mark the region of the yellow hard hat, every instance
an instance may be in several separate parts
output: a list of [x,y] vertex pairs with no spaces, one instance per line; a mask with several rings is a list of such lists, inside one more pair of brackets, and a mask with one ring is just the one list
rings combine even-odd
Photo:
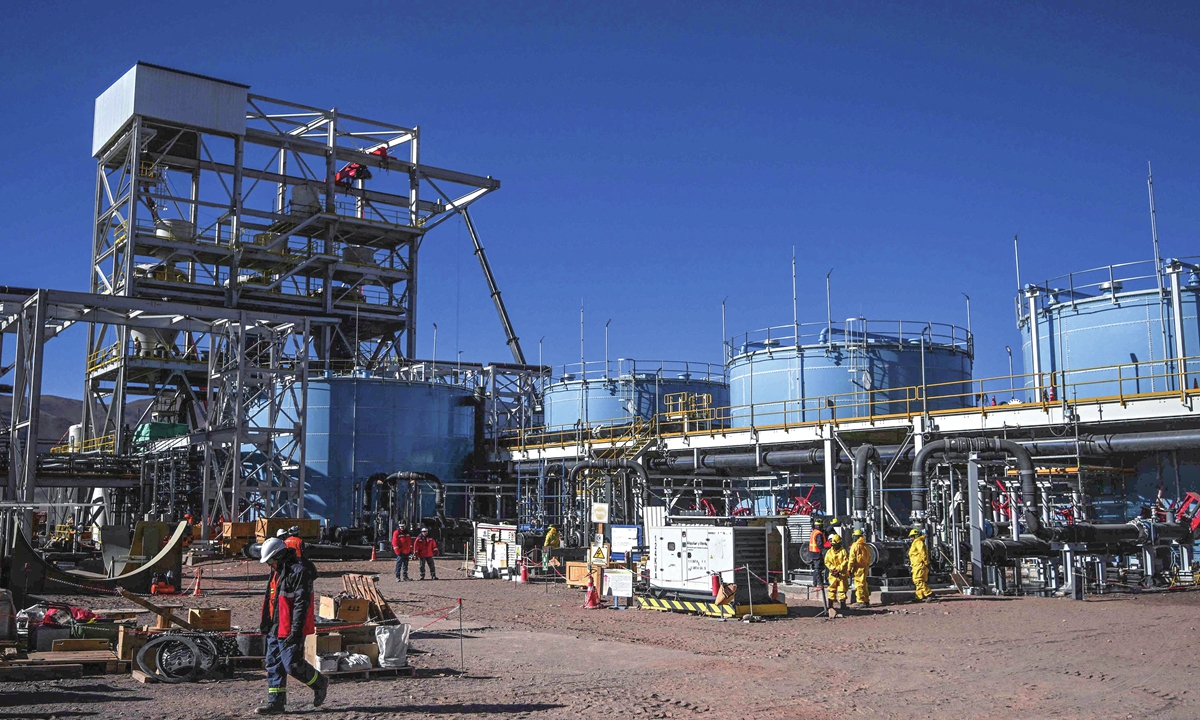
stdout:
[[914,528],[915,529],[911,529],[908,535],[910,538],[922,536],[922,532],[918,529]]
[[834,534],[829,537],[829,542],[836,545],[841,543],[841,538],[839,534]]
[[856,529],[852,531],[852,536],[856,537],[860,537],[864,534],[862,530],[860,529]]

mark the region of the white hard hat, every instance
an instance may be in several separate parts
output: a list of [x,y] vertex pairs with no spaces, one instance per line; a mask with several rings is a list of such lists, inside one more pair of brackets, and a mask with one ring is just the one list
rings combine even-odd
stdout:
[[276,536],[274,537],[284,537],[288,534],[287,530],[281,528],[281,529],[277,530]]
[[287,546],[284,541],[277,538],[269,538],[261,545],[260,552],[260,562],[264,564],[268,563],[275,556],[287,548]]

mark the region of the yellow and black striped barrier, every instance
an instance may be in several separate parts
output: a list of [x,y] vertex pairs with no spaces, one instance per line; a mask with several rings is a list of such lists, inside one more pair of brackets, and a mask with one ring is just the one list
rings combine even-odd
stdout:
[[[637,600],[639,608],[668,612],[681,612],[697,614],[711,617],[726,618],[741,617],[751,613],[751,605],[718,605],[714,603],[663,599],[639,596]],[[756,603],[753,607],[753,614],[760,616],[786,616],[788,611],[785,603],[770,603],[760,604]]]

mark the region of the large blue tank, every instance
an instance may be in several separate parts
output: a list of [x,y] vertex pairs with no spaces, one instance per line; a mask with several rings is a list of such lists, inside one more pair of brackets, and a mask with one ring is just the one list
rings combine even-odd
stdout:
[[565,429],[585,424],[592,426],[629,423],[635,417],[645,420],[669,410],[668,401],[687,395],[690,402],[703,402],[710,408],[723,408],[728,405],[729,393],[722,366],[705,363],[643,361],[621,359],[613,363],[588,363],[583,368],[578,364],[564,367],[555,381],[545,388],[543,398],[545,425],[548,429]]
[[[1156,274],[1153,260],[1108,266],[1078,272],[1027,286],[1018,299],[1018,325],[1022,333],[1026,400],[1054,397],[1070,400],[1177,391],[1180,383],[1200,375],[1200,366],[1189,360],[1186,370],[1176,364],[1176,323],[1170,273]],[[1200,260],[1191,258],[1178,265],[1180,325],[1184,342],[1184,357],[1200,355],[1200,279],[1190,264]],[[1032,338],[1036,327],[1039,362],[1034,363]]]
[[[764,427],[836,419],[840,420],[966,407],[976,403],[971,389],[973,341],[968,331],[951,325],[910,321],[879,321],[853,318],[841,323],[814,323],[767,328],[734,338],[729,346],[730,420],[731,427]],[[926,401],[921,397],[921,385],[926,387]]]
[[[348,525],[353,518],[354,486],[375,473],[405,471],[429,472],[446,482],[463,481],[467,462],[475,449],[475,402],[472,390],[455,385],[365,376],[317,378],[309,381],[306,463],[307,471],[306,513],[313,517],[328,519],[339,525]],[[447,496],[446,515],[462,515],[463,495],[451,492]],[[427,492],[423,500],[422,515],[434,514],[434,496]]]

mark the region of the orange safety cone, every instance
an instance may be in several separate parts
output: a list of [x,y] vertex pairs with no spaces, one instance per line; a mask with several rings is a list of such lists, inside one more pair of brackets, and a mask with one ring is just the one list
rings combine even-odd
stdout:
[[589,574],[584,606],[581,606],[585,609],[597,609],[601,608],[599,593],[595,586],[594,581]]
[[521,564],[520,575],[520,583],[529,583],[529,572],[527,564],[523,563]]
[[376,546],[372,544],[372,550],[370,560],[371,562],[375,562],[377,559],[376,550]]
[[196,569],[195,576],[195,580],[194,589],[191,596],[202,596],[201,587],[202,569]]

